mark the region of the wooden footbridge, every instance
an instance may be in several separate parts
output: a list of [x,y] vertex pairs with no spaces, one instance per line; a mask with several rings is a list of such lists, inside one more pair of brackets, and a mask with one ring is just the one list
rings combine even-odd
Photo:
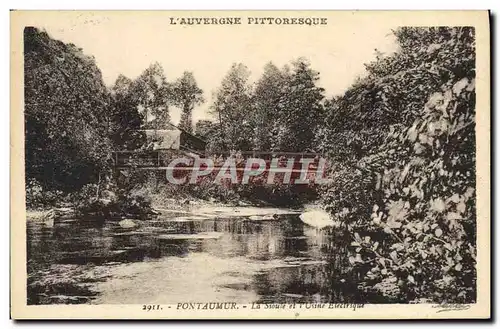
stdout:
[[[235,152],[223,151],[209,152],[205,151],[206,147],[206,142],[186,131],[172,125],[171,129],[163,130],[146,130],[146,134],[156,142],[152,144],[149,150],[123,151],[116,151],[112,154],[115,169],[124,170],[133,168],[143,170],[173,170],[175,166],[175,171],[193,171],[194,167],[193,165],[196,159],[211,159],[214,163],[214,169],[222,166],[227,159],[233,157],[236,161],[236,166],[238,171],[244,170],[246,160],[250,158],[257,158],[266,161],[266,171],[271,168],[271,160],[278,159],[278,167],[286,167],[287,163],[290,159],[294,160],[293,168],[288,169],[297,175],[304,171],[314,171],[318,168],[319,160],[322,156],[318,153],[302,152],[253,151],[243,151]],[[172,161],[179,158],[189,159],[191,160],[189,164],[180,163],[172,165]],[[307,169],[302,167],[303,161],[308,163]],[[194,170],[200,170],[199,167]]]
[[285,163],[292,158],[299,164],[301,159],[311,159],[312,164],[316,164],[321,156],[320,154],[307,152],[283,152],[261,151],[244,151],[235,153],[226,151],[216,152],[206,152],[193,150],[181,147],[180,149],[165,149],[142,151],[119,151],[113,152],[113,160],[115,168],[120,169],[130,168],[145,169],[168,169],[170,163],[173,159],[182,157],[194,160],[198,158],[212,159],[215,163],[220,162],[224,162],[227,158],[232,157],[242,160],[253,158],[263,159],[269,165],[272,159],[279,158],[281,163]]

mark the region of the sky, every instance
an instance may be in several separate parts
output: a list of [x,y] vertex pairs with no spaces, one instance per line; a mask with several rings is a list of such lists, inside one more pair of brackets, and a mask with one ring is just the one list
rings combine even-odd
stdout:
[[[153,62],[159,62],[164,69],[168,81],[173,81],[185,71],[192,71],[199,86],[203,90],[206,102],[193,111],[193,121],[210,118],[208,110],[212,100],[212,95],[233,63],[241,62],[250,69],[252,83],[262,75],[264,65],[270,61],[280,67],[300,57],[307,58],[314,69],[320,72],[319,86],[325,88],[327,97],[343,93],[364,71],[364,65],[375,58],[375,48],[384,53],[395,51],[396,47],[391,31],[395,26],[381,20],[373,21],[369,16],[344,14],[331,16],[305,12],[285,13],[297,17],[328,17],[328,24],[315,26],[253,25],[206,25],[184,26],[170,24],[170,17],[241,17],[245,23],[246,18],[270,13],[220,12],[70,12],[61,13],[53,12],[31,18],[32,25],[46,30],[50,36],[61,41],[74,43],[88,55],[93,55],[107,85],[112,85],[120,73],[132,79],[136,77]],[[173,123],[179,123],[180,109],[171,108],[170,113]],[[277,11],[272,17],[286,17]]]

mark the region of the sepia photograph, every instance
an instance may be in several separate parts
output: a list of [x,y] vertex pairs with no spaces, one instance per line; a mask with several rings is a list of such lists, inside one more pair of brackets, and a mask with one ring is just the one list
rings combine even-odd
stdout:
[[268,11],[250,12],[188,11],[11,11],[12,123],[11,170],[12,301],[14,318],[333,318],[488,318],[490,314],[489,227],[490,223],[489,130],[489,16],[487,11],[400,12]]

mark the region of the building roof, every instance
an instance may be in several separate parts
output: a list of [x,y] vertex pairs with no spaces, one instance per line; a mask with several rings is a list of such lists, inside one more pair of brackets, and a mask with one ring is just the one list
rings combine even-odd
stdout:
[[172,128],[177,129],[181,131],[187,135],[191,138],[195,139],[202,142],[206,144],[207,142],[199,137],[194,135],[194,134],[175,125],[171,123],[167,123],[167,125],[171,126]]
[[[197,141],[194,142],[205,146],[207,142],[200,138],[185,130],[170,123],[167,123],[166,129],[142,129],[141,131],[145,132],[147,138],[149,143],[154,142],[153,149],[180,149],[181,145],[181,141],[183,139],[185,144],[186,140]],[[183,136],[181,140],[181,134]]]
[[148,140],[153,140],[154,144],[154,149],[180,149],[180,136],[182,132],[179,130],[161,130],[147,129],[143,130],[147,136]]

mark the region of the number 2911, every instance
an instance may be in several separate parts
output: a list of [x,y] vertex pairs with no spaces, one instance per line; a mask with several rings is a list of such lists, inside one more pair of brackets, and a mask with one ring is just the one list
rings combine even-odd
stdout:
[[145,311],[149,311],[160,310],[162,309],[160,305],[143,305],[142,310]]

